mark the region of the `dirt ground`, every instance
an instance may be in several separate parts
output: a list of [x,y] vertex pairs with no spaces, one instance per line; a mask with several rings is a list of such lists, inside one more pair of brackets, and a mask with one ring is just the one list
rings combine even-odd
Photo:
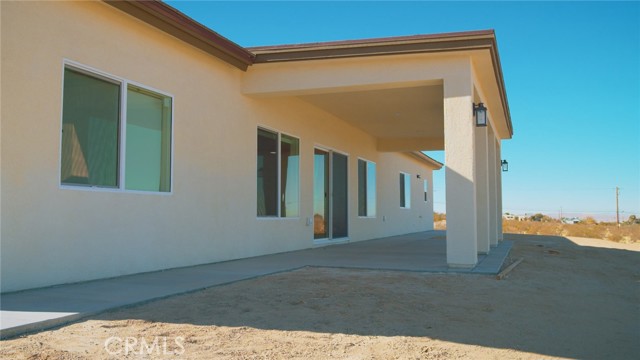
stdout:
[[525,258],[503,281],[497,281],[494,276],[438,274],[311,268],[254,279],[106,313],[65,327],[0,342],[0,358],[26,359],[143,358],[216,359],[535,359],[571,358],[590,359],[633,359],[640,355],[640,313],[639,308],[640,244],[619,244],[600,240],[524,235],[506,235],[515,242],[510,259]]

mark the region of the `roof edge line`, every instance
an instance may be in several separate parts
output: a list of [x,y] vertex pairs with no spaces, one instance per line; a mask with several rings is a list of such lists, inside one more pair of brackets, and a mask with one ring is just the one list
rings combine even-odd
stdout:
[[457,38],[458,40],[473,39],[493,39],[495,36],[495,32],[492,28],[488,30],[483,30],[460,32],[455,32],[432,34],[425,34],[390,37],[383,37],[353,40],[343,40],[323,42],[259,46],[245,48],[253,53],[257,52],[292,51],[300,50],[301,51],[327,48],[336,49],[343,48],[366,47],[370,46],[374,44],[380,46],[444,41],[451,41]]
[[409,154],[424,162],[428,163],[427,164],[432,166],[434,170],[439,170],[445,165],[427,155],[420,151],[411,151],[413,152],[409,152]]
[[244,71],[251,65],[255,56],[252,52],[237,44],[203,25],[171,6],[159,0],[144,0],[140,1],[126,0],[101,0],[105,3],[147,24],[157,28],[210,54]]
[[[490,50],[496,78],[501,94],[502,102],[510,135],[513,136],[513,130],[499,55],[494,29],[421,35],[415,35],[357,40],[347,40],[289,45],[266,46],[245,48],[226,38],[160,0],[101,0],[105,3],[135,18],[199,49],[245,72],[248,67],[257,63],[270,63],[290,61],[315,60],[385,55],[472,50]],[[489,46],[472,45],[473,40],[485,42],[489,40]],[[297,57],[286,58],[286,54],[298,53]],[[335,52],[324,56],[322,52]],[[437,44],[450,45],[438,47]],[[312,53],[321,54],[314,57]],[[370,52],[362,51],[369,48]],[[457,42],[461,46],[454,46]]]

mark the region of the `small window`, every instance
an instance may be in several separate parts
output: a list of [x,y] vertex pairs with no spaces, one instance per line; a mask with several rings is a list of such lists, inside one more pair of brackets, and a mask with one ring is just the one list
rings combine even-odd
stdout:
[[400,208],[410,208],[411,189],[410,182],[410,174],[404,173],[400,173]]
[[[61,154],[61,185],[82,186],[160,192],[171,192],[172,98],[129,84],[125,81],[115,80],[67,66],[64,71]],[[120,150],[124,137],[125,147],[124,154]],[[123,103],[127,104],[126,109],[122,109]]]
[[376,164],[372,162],[360,159],[358,159],[358,215],[362,217],[376,217]]
[[428,180],[424,180],[423,182],[424,194],[424,201],[427,202],[428,202]]
[[265,129],[259,128],[257,140],[257,217],[299,217],[299,139],[294,137]]

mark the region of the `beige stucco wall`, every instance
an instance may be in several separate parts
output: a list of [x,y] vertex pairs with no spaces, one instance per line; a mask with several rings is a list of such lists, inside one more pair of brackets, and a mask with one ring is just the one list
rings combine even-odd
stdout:
[[[431,229],[433,204],[422,201],[422,182],[415,175],[420,174],[432,184],[430,170],[421,162],[405,154],[377,152],[374,138],[319,109],[296,98],[253,99],[242,94],[241,85],[245,73],[102,3],[71,2],[1,2],[2,85],[1,134],[1,278],[2,292],[232,259],[313,247],[313,226],[306,226],[306,218],[312,216],[313,148],[317,144],[349,154],[350,241]],[[174,98],[174,150],[173,193],[168,195],[60,189],[59,181],[62,81],[64,58],[172,94]],[[301,139],[301,217],[297,219],[264,220],[256,218],[256,129],[258,124],[297,136]],[[378,216],[372,220],[357,217],[357,157],[377,162],[378,184]],[[412,209],[399,209],[398,171],[412,174]]]

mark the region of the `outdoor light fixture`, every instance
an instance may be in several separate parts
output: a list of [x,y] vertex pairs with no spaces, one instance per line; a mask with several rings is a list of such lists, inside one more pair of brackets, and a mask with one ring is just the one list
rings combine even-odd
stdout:
[[417,178],[420,179],[421,177],[421,175],[419,174],[417,174]]
[[474,104],[473,105],[473,112],[475,119],[477,128],[478,127],[486,127],[487,125],[487,117],[486,110],[487,110],[483,103],[479,103],[478,105]]
[[501,163],[501,167],[503,172],[508,172],[508,162],[506,160],[502,160]]

